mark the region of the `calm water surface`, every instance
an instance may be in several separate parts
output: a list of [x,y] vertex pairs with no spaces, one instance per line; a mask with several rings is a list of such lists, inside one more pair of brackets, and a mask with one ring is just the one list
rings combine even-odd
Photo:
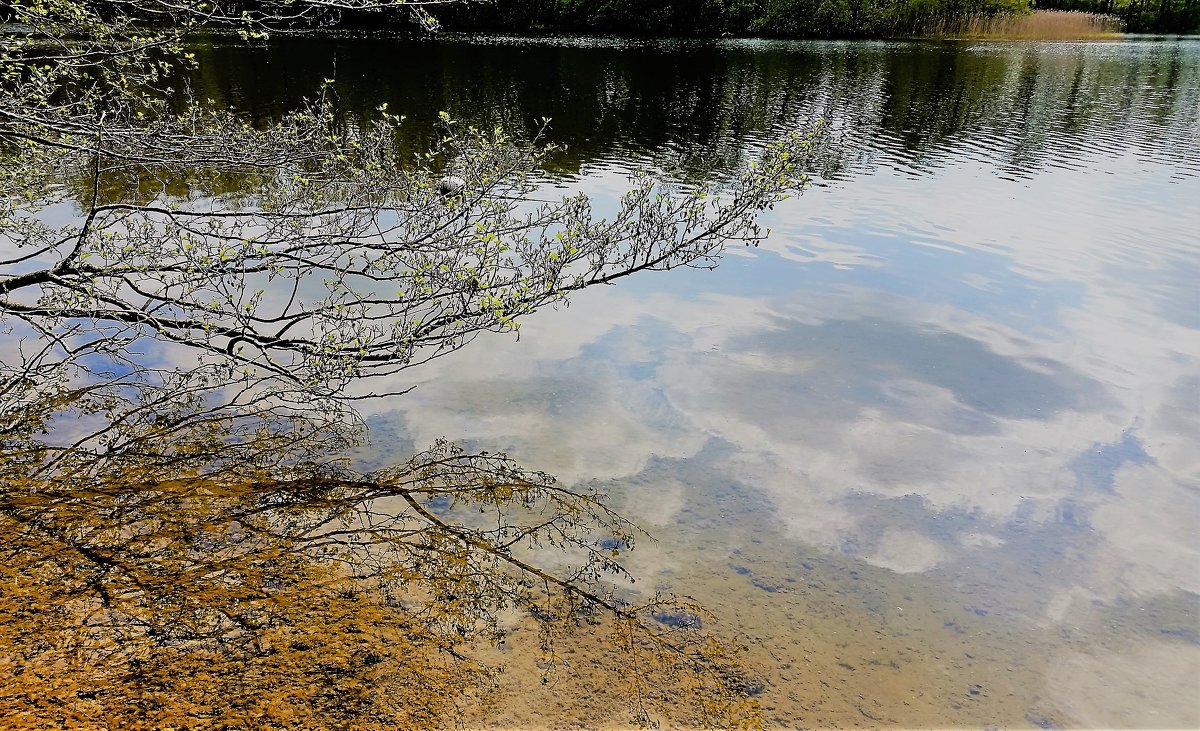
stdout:
[[[414,375],[423,385],[373,416],[378,459],[395,461],[442,435],[513,455],[570,483],[599,486],[654,535],[628,558],[643,590],[676,591],[698,597],[749,643],[748,661],[767,682],[761,697],[769,724],[784,727],[1200,727],[1200,48],[1197,39],[1092,44],[681,42],[493,38],[416,43],[389,39],[283,38],[260,50],[221,41],[203,54],[196,92],[264,118],[290,106],[329,76],[347,114],[365,113],[382,102],[410,118],[417,149],[441,109],[462,119],[531,132],[536,118],[552,117],[550,140],[568,145],[554,160],[546,188],[583,189],[604,205],[620,193],[631,168],[655,164],[691,177],[720,175],[772,134],[826,118],[830,143],[815,164],[816,186],[767,217],[775,232],[761,249],[731,251],[716,272],[679,271],[581,295],[569,307],[527,320],[520,343],[496,336]],[[510,677],[514,692],[484,722],[513,726],[622,724],[623,704],[583,674],[546,690]]]

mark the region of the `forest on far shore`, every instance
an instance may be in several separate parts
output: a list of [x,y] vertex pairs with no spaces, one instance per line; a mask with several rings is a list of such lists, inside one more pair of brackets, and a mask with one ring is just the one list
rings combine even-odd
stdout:
[[689,36],[745,36],[843,38],[880,38],[951,34],[973,22],[1002,15],[1025,14],[1035,10],[1068,10],[1114,15],[1127,33],[1200,33],[1200,0],[515,0],[492,0],[439,7],[436,14],[446,30],[463,30],[605,32]]
[[[1161,34],[1200,34],[1200,0],[433,0],[433,15],[383,12],[379,4],[368,10],[354,10],[354,3],[324,5],[332,14],[281,14],[293,24],[405,30],[424,32],[432,21],[446,31],[531,33],[550,32],[697,37],[760,37],[855,39],[972,36],[1082,39],[1115,31]],[[230,13],[273,11],[289,5],[286,0],[230,0],[221,5]],[[1073,11],[1066,23],[1063,18],[1028,17],[1036,11]],[[90,0],[103,16],[113,5],[110,0]],[[1010,33],[1014,20],[1032,32]],[[0,23],[12,20],[0,5]],[[1087,19],[1074,17],[1074,13],[1091,14]],[[137,5],[126,8],[137,15]]]

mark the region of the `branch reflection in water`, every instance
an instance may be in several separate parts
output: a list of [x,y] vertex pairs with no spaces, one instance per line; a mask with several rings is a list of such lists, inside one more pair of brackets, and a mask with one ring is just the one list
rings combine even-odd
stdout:
[[[355,473],[327,456],[361,438],[361,430],[334,412],[295,409],[263,394],[248,411],[243,388],[228,390],[228,366],[166,372],[133,367],[108,380],[81,379],[83,366],[36,359],[5,369],[1,511],[5,544],[0,709],[8,720],[29,727],[85,727],[104,717],[127,727],[209,724],[225,727],[317,725],[440,727],[468,700],[485,694],[497,669],[476,659],[474,650],[505,641],[504,611],[516,609],[539,627],[547,681],[556,671],[556,638],[581,627],[602,634],[621,661],[612,681],[627,682],[637,715],[665,703],[693,722],[748,720],[755,714],[745,681],[729,650],[701,629],[701,609],[669,597],[627,604],[608,577],[628,578],[615,559],[641,535],[632,524],[605,508],[597,494],[563,489],[544,473],[522,469],[502,454],[469,454],[443,440],[402,465],[367,474]],[[566,570],[548,571],[538,562],[549,551],[569,557]]]

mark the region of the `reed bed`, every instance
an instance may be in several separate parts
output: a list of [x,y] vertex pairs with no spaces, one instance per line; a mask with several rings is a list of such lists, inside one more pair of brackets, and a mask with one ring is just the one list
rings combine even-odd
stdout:
[[1036,40],[1099,40],[1119,37],[1122,30],[1122,24],[1119,18],[1109,15],[1077,11],[1039,10],[1028,14],[973,17],[949,23],[928,33],[928,37],[986,39]]

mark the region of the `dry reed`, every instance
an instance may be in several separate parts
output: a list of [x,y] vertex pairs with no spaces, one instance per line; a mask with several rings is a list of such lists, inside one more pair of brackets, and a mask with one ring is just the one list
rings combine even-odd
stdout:
[[934,30],[926,35],[937,37],[983,39],[1043,40],[1086,40],[1109,39],[1118,37],[1122,29],[1121,20],[1111,15],[1074,11],[1039,10],[1028,14],[969,18]]

